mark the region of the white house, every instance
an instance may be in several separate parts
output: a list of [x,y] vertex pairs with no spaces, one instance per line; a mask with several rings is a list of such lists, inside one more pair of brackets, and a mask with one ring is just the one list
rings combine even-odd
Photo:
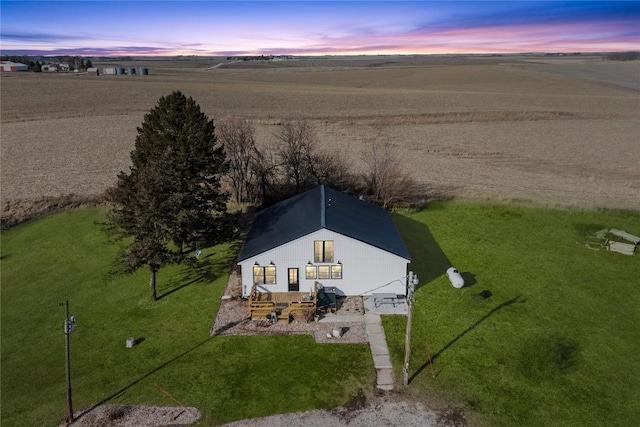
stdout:
[[254,220],[238,257],[238,264],[241,268],[243,296],[248,297],[254,284],[258,292],[310,292],[316,283],[335,288],[338,295],[370,295],[374,293],[392,293],[406,296],[407,265],[410,261],[410,255],[389,213],[381,208],[323,185],[272,206],[258,213]]

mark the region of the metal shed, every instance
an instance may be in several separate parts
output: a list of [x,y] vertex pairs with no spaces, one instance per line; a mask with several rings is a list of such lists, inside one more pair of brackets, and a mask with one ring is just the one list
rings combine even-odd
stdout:
[[1,71],[9,72],[24,71],[28,71],[28,66],[24,64],[20,63],[17,63],[9,61],[1,61],[0,63]]

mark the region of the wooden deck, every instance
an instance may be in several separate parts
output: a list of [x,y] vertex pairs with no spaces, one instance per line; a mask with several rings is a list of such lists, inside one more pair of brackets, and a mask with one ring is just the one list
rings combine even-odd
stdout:
[[310,321],[316,313],[317,301],[317,283],[312,292],[278,292],[266,293],[258,292],[254,283],[248,302],[248,309],[252,320],[268,319],[274,322],[283,323],[289,323],[292,319],[302,321]]

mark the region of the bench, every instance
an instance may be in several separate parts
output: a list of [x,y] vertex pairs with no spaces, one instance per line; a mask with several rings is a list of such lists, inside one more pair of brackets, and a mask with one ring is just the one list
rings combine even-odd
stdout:
[[384,304],[391,304],[395,307],[403,302],[398,298],[397,294],[391,293],[375,293],[371,296],[373,296],[374,304],[376,308]]

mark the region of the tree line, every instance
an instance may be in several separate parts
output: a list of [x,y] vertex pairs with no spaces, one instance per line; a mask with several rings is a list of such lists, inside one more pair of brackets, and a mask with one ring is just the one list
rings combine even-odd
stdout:
[[355,173],[351,163],[338,152],[322,150],[318,145],[317,130],[308,120],[286,120],[279,126],[273,146],[260,147],[255,140],[256,129],[249,120],[234,118],[219,120],[217,125],[203,113],[196,101],[176,90],[169,95],[161,97],[156,106],[146,114],[137,134],[129,171],[117,175],[117,185],[106,193],[112,206],[108,215],[110,229],[130,241],[120,259],[126,271],[134,271],[143,266],[148,266],[151,274],[150,282],[154,299],[158,299],[155,276],[161,267],[170,263],[195,262],[187,253],[193,250],[194,242],[213,244],[236,238],[238,233],[238,215],[227,212],[227,203],[232,197],[236,204],[268,205],[321,184],[364,197],[386,208],[410,201],[417,187],[412,178],[399,162],[388,143],[373,141],[361,155],[366,168],[360,173]]
[[275,143],[259,146],[255,141],[256,128],[250,121],[245,119],[230,118],[217,121],[217,134],[225,149],[230,168],[224,180],[229,185],[234,201],[238,204],[268,205],[322,184],[326,184],[339,190],[362,197],[385,208],[390,208],[395,205],[411,203],[418,193],[419,187],[397,157],[390,142],[372,140],[360,154],[363,167],[358,171],[353,162],[338,150],[323,149],[318,143],[318,129],[307,120],[286,120],[280,124],[275,134]]
[[619,61],[629,61],[636,60],[640,59],[640,52],[636,51],[631,51],[627,52],[620,52],[610,53],[606,55],[602,58],[606,60]]

